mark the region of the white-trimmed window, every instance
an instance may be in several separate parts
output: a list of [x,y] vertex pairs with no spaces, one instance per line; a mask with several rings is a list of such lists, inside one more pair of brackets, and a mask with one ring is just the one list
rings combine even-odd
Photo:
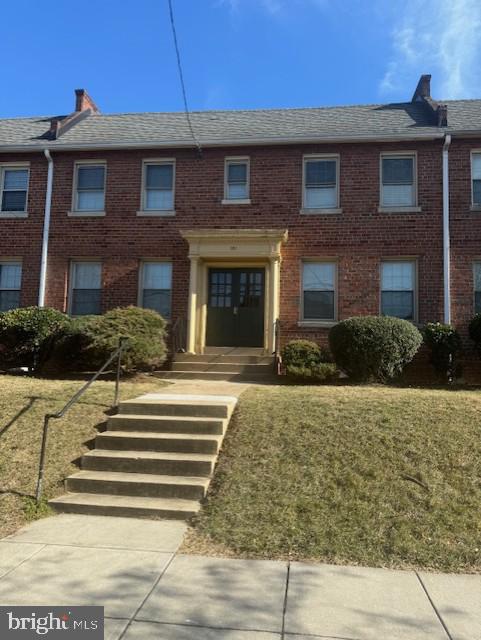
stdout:
[[473,265],[473,270],[474,292],[474,313],[481,313],[481,262],[475,262]]
[[416,154],[381,154],[381,206],[386,208],[399,207],[417,207],[416,166]]
[[471,160],[472,190],[472,205],[476,207],[481,207],[481,152],[472,153]]
[[25,166],[0,166],[0,213],[25,213],[27,210],[27,201],[29,177],[29,168]]
[[3,262],[0,262],[0,312],[1,312],[16,308],[20,306],[21,283],[22,275],[22,265],[20,262],[7,261]]
[[339,158],[336,156],[305,156],[303,164],[303,209],[337,209],[339,206]]
[[226,158],[225,163],[225,181],[224,196],[225,200],[233,201],[238,200],[249,200],[249,182],[250,164],[248,158]]
[[302,320],[307,321],[334,321],[336,318],[336,275],[337,267],[336,263],[330,262],[315,262],[307,261],[303,263],[302,282]]
[[174,211],[174,205],[175,163],[172,161],[145,161],[143,165],[143,184],[142,207],[142,211]]
[[75,164],[74,195],[73,210],[76,212],[103,212],[105,207],[105,190],[106,168],[105,163],[79,163]]
[[88,315],[92,314],[97,315],[101,313],[101,263],[97,261],[85,261],[73,261],[71,264],[69,302],[69,310],[71,315],[75,316]]
[[140,303],[143,308],[151,309],[157,311],[163,318],[170,319],[171,315],[172,266],[171,262],[164,262],[144,261],[141,267],[141,290]]
[[392,316],[407,320],[415,321],[417,313],[416,294],[416,261],[386,261],[381,264],[381,315]]

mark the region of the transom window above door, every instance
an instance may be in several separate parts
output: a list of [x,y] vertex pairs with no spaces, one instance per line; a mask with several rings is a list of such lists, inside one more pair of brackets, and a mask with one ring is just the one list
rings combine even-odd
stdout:
[[224,199],[224,203],[235,202],[244,202],[249,201],[249,183],[250,179],[249,172],[250,165],[249,158],[226,158],[225,163]]
[[147,213],[160,212],[173,212],[174,208],[174,193],[175,171],[175,165],[173,161],[161,160],[163,161],[145,161],[143,165],[143,181],[142,210]]
[[74,191],[73,213],[104,212],[105,204],[105,186],[106,168],[105,164],[99,163],[77,163],[75,166]]
[[304,156],[303,175],[303,209],[307,211],[324,210],[336,210],[339,206],[339,158],[336,156]]

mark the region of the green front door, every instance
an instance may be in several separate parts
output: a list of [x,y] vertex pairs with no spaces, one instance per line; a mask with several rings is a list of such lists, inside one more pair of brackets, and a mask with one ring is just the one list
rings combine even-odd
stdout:
[[264,269],[240,269],[211,268],[209,272],[209,282],[206,339],[206,346],[255,347],[263,347],[264,319]]

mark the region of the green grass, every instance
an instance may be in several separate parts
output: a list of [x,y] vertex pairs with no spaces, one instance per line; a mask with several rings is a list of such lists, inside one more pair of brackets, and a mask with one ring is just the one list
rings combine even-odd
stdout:
[[[113,400],[114,382],[97,381],[82,398],[62,419],[50,421],[44,487],[45,500],[37,508],[34,498],[44,413],[58,411],[65,403],[83,384],[84,380],[43,380],[34,378],[0,375],[0,537],[7,535],[30,520],[50,514],[46,499],[64,493],[63,481],[66,476],[78,470],[74,463],[88,447],[87,443],[95,437],[99,425],[106,421],[108,411]],[[157,390],[165,383],[145,376],[134,381],[123,380],[121,384],[121,399],[126,399]]]
[[340,386],[298,387],[253,387],[242,396],[226,436],[216,475],[205,507],[198,518],[185,546],[186,551],[219,553],[250,557],[307,559],[327,562],[396,567],[419,567],[448,571],[479,571],[481,567],[481,393],[477,391],[459,391]]

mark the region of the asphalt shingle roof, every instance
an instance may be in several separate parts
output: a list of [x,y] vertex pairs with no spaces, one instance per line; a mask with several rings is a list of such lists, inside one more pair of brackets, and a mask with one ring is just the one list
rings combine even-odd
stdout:
[[[448,106],[448,127],[437,127],[429,108],[422,102],[317,108],[192,112],[191,117],[194,130],[200,143],[204,145],[269,142],[341,139],[403,138],[412,139],[445,133],[466,132],[481,133],[481,100],[444,101]],[[184,112],[165,113],[101,114],[90,115],[67,130],[56,140],[49,140],[47,136],[51,117],[0,119],[0,148],[74,148],[94,146],[150,145],[155,146],[192,146],[192,140]]]

